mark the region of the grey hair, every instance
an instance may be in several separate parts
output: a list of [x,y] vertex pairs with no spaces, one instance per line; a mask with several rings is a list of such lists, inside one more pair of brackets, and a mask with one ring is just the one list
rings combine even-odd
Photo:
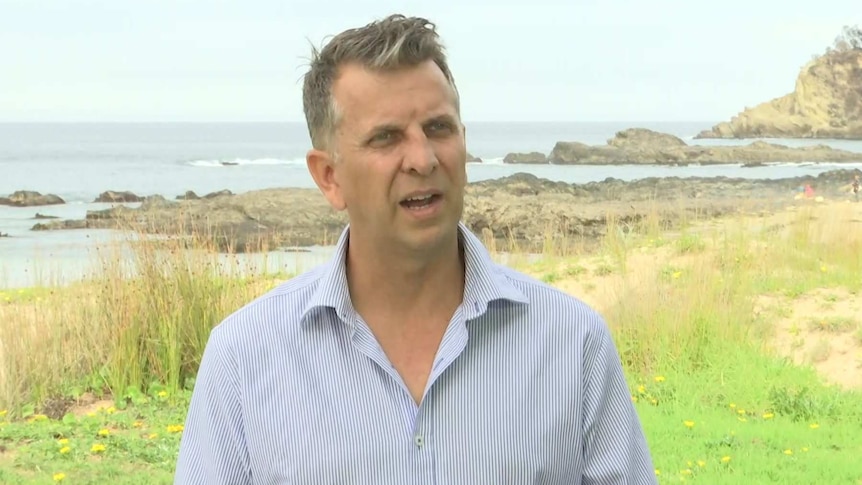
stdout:
[[424,18],[395,14],[360,27],[346,30],[333,37],[321,51],[312,46],[312,57],[309,71],[304,75],[303,92],[303,107],[312,144],[315,149],[325,150],[331,148],[332,140],[340,118],[339,111],[332,94],[332,87],[341,66],[354,62],[367,69],[385,72],[418,65],[432,59],[445,76],[453,90],[456,110],[460,114],[459,94],[447,62],[445,47],[440,43],[435,24]]

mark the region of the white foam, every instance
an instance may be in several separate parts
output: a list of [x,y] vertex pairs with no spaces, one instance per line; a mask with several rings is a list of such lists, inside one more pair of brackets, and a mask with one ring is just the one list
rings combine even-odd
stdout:
[[482,158],[482,163],[485,164],[501,165],[504,164],[504,158],[500,157],[498,158]]
[[185,162],[189,165],[199,167],[225,167],[251,165],[298,165],[306,163],[305,159],[294,159],[290,160],[284,159],[269,158],[249,159],[238,158],[230,160],[229,159],[219,160],[196,160]]

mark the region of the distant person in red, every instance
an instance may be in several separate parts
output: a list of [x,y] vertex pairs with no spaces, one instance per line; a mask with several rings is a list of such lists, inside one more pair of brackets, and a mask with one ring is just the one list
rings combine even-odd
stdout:
[[814,191],[810,184],[806,184],[804,187],[804,196],[807,198],[813,198],[814,196]]

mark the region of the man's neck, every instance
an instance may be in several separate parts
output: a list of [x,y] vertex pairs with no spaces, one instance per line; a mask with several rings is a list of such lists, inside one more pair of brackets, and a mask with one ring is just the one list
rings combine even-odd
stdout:
[[449,247],[445,247],[433,255],[397,254],[367,241],[349,240],[347,254],[347,276],[354,307],[365,319],[370,314],[388,319],[411,321],[421,316],[430,317],[439,313],[452,311],[462,302],[464,283],[464,259],[457,237]]

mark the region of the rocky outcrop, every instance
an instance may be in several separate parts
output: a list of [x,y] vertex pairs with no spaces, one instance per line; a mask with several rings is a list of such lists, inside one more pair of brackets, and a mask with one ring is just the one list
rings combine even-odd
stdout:
[[[203,198],[206,199],[211,199],[217,197],[230,196],[234,195],[229,189],[224,189],[219,191],[206,194]],[[182,195],[176,196],[176,200],[197,200],[202,198],[193,191],[187,191]]]
[[[473,230],[492,238],[504,247],[513,240],[525,249],[539,249],[549,231],[593,241],[604,233],[607,215],[614,214],[621,223],[633,224],[651,214],[657,214],[664,224],[672,225],[684,214],[696,211],[699,216],[719,215],[740,210],[742,197],[753,208],[776,208],[785,206],[801,185],[809,184],[821,195],[847,196],[840,190],[860,171],[838,170],[811,177],[775,180],[730,179],[725,177],[707,178],[650,178],[629,182],[611,178],[585,184],[570,184],[545,180],[523,173],[500,179],[482,181],[468,184],[463,220]],[[159,196],[150,197],[136,210],[121,205],[108,209],[88,212],[85,219],[73,221],[59,220],[36,224],[32,230],[91,228],[128,229],[154,233],[196,235],[211,241],[224,251],[256,251],[262,248],[332,244],[347,222],[346,215],[332,209],[317,189],[268,189],[209,199],[169,201]]]
[[96,203],[132,203],[141,202],[144,198],[128,191],[115,191],[109,190],[100,194],[94,201]]
[[538,152],[531,152],[527,153],[510,153],[505,156],[503,162],[509,164],[545,164],[548,162],[547,157],[545,154]]
[[833,149],[825,144],[812,147],[790,148],[783,145],[757,141],[744,146],[708,146],[688,145],[678,137],[641,128],[631,128],[618,133],[603,146],[592,146],[577,142],[558,142],[548,156],[549,162],[553,164],[580,164],[584,165],[639,164],[677,165],[698,164],[749,164],[780,162],[862,162],[862,153]]
[[811,61],[802,68],[796,80],[794,91],[788,94],[746,109],[727,122],[723,122],[698,134],[696,138],[818,138],[862,139],[862,47],[831,51]]
[[0,205],[4,205],[18,207],[28,207],[54,205],[60,205],[65,204],[64,200],[58,196],[53,194],[44,194],[34,191],[21,190],[13,193],[8,198],[0,197]]
[[466,162],[469,163],[483,163],[482,159],[473,155],[469,153],[467,153]]

